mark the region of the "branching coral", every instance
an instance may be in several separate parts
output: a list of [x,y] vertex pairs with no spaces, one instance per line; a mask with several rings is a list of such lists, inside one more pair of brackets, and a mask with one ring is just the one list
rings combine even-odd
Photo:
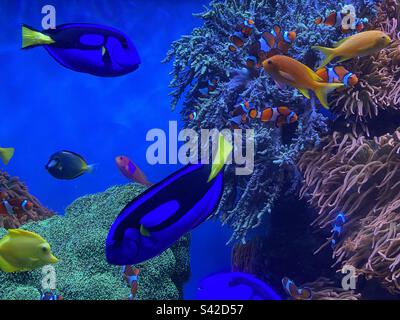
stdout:
[[[29,193],[25,184],[20,181],[17,177],[10,177],[6,172],[0,172],[0,190],[9,203],[14,199],[21,202],[27,200],[33,204],[33,208],[30,210],[18,210],[17,212],[11,213],[0,214],[0,227],[7,228],[17,228],[26,223],[32,221],[39,221],[50,217],[54,215],[54,213],[41,205],[37,199]],[[7,205],[2,198],[0,205],[4,206]]]
[[[267,104],[274,106],[286,105],[299,115],[298,127],[290,133],[257,122],[243,127],[255,129],[255,170],[251,176],[233,177],[233,168],[228,168],[226,190],[220,206],[222,221],[234,229],[232,240],[245,240],[248,231],[257,227],[272,209],[279,195],[286,191],[284,184],[289,181],[297,181],[298,173],[294,164],[299,153],[307,146],[318,144],[321,134],[327,131],[326,120],[312,108],[310,102],[304,98],[295,90],[279,90],[262,70],[249,70],[245,68],[251,45],[258,40],[263,32],[271,30],[274,24],[280,24],[284,30],[295,30],[298,36],[293,46],[289,51],[289,55],[314,68],[317,62],[317,56],[310,47],[317,44],[329,46],[338,36],[337,31],[314,24],[314,19],[328,7],[332,10],[337,10],[337,4],[333,1],[313,1],[307,5],[301,0],[290,1],[256,0],[227,0],[211,2],[209,9],[198,15],[204,22],[203,26],[194,30],[192,34],[174,42],[164,62],[173,61],[172,80],[172,110],[176,108],[178,101],[183,100],[182,114],[186,127],[195,128],[212,128],[221,129],[229,127],[230,112],[241,100],[251,101],[259,110]],[[228,50],[230,35],[234,32],[237,25],[250,18],[256,22],[251,36],[245,41],[243,48],[234,53]],[[199,91],[207,79],[218,79],[217,89],[206,95],[200,95]],[[357,4],[368,12],[371,1],[357,1]],[[189,120],[189,115],[195,111],[197,115],[196,121]]]
[[304,175],[304,186],[301,194],[310,194],[310,203],[319,210],[319,215],[314,224],[322,228],[330,228],[338,212],[344,212],[347,220],[343,233],[333,252],[333,256],[338,264],[354,266],[359,274],[363,274],[367,279],[376,278],[392,293],[400,292],[400,128],[392,135],[388,134],[379,138],[369,140],[362,136],[357,138],[351,135],[343,135],[335,132],[332,137],[326,137],[318,148],[304,153],[299,162],[300,169]]

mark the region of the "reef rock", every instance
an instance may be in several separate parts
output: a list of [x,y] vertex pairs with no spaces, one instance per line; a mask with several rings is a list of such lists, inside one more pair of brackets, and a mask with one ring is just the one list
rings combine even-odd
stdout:
[[[102,193],[86,196],[76,200],[68,207],[64,216],[55,216],[43,221],[28,223],[23,228],[40,234],[51,244],[53,253],[61,260],[55,265],[56,293],[61,295],[65,300],[122,300],[128,297],[130,291],[123,279],[120,267],[109,265],[105,258],[105,241],[109,228],[119,213],[127,203],[142,192],[144,188],[136,184],[113,187]],[[137,266],[141,269],[137,300],[157,299],[164,300],[182,298],[183,284],[188,278],[190,273],[189,244],[190,240],[189,236],[185,236],[172,247],[159,256]],[[8,274],[0,271],[0,299],[34,300],[39,299],[44,277],[41,270],[35,270],[31,272]],[[0,228],[0,238],[4,236],[7,230]]]

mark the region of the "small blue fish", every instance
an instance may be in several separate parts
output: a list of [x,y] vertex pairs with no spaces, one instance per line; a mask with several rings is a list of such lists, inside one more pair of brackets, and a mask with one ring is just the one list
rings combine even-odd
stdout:
[[40,32],[23,24],[22,31],[22,48],[27,49],[42,45],[54,59],[63,66],[74,71],[86,73],[101,77],[113,77],[125,75],[138,69],[141,62],[139,55],[135,46],[131,40],[125,35],[116,29],[106,26],[95,24],[70,23],[58,26],[56,29],[47,30]]
[[338,238],[341,236],[343,229],[343,227],[346,222],[346,218],[343,212],[340,212],[336,217],[334,222],[333,223],[331,232],[332,232],[331,248],[332,246],[333,250],[336,246]]

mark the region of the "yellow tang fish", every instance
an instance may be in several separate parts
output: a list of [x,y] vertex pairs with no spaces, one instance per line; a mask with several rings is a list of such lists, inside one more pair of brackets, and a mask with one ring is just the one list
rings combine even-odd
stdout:
[[10,229],[7,234],[0,241],[0,269],[5,272],[21,272],[30,271],[45,266],[45,265],[57,263],[58,259],[52,254],[49,243],[38,234],[28,231],[20,229]]
[[376,30],[371,31],[367,31],[359,33],[341,40],[335,44],[334,48],[329,48],[318,46],[311,47],[314,49],[318,50],[324,54],[325,58],[320,68],[324,67],[337,57],[341,58],[338,63],[340,63],[356,57],[365,57],[377,53],[386,47],[391,43],[391,38],[386,33]]

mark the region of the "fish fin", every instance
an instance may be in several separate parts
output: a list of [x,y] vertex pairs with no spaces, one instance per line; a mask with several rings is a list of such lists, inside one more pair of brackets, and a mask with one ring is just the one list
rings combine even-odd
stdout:
[[8,165],[9,161],[10,161],[14,154],[15,149],[13,148],[0,148],[0,157],[4,164],[7,165]]
[[274,48],[275,44],[275,37],[269,32],[264,32],[262,36],[267,43],[268,45],[271,49]]
[[103,45],[102,50],[102,56],[104,56],[107,51],[107,50]]
[[296,88],[308,99],[310,99],[310,95],[308,89],[304,88]]
[[338,47],[348,40],[348,37],[345,38],[340,40],[339,40],[332,46],[335,48],[337,48]]
[[99,168],[99,164],[90,164],[92,165],[87,165],[86,170],[84,170],[88,173],[93,173]]
[[342,57],[338,62],[338,63],[342,63],[351,59],[353,58],[351,57]]
[[335,57],[336,52],[335,49],[319,46],[313,46],[312,49],[320,51],[325,57],[320,67],[319,68],[325,67],[328,64],[332,61]]
[[291,82],[295,82],[295,79],[288,73],[281,71],[279,71],[279,73],[282,77]]
[[12,265],[7,262],[0,254],[0,269],[4,272],[5,272],[9,273],[18,271],[18,269]]
[[46,240],[44,239],[39,235],[33,232],[27,230],[19,229],[9,229],[8,231],[8,235],[9,237],[13,237],[26,236],[34,238],[43,242],[46,242]]
[[27,48],[36,46],[52,44],[56,42],[50,37],[26,25],[22,25],[22,49],[26,49]]
[[278,35],[282,32],[282,29],[280,25],[275,24],[273,27],[273,29],[277,36]]
[[140,228],[140,234],[145,237],[150,237],[151,235],[149,231],[143,226],[145,225],[141,225]]
[[211,172],[209,177],[208,182],[212,181],[219,173],[223,168],[226,162],[231,154],[233,150],[232,144],[227,141],[224,136],[225,135],[220,134],[219,137],[219,142],[217,151],[215,156],[213,160]]
[[329,107],[327,97],[328,94],[336,89],[343,87],[345,85],[342,83],[319,83],[319,85],[314,91],[317,97],[325,109],[329,109]]

